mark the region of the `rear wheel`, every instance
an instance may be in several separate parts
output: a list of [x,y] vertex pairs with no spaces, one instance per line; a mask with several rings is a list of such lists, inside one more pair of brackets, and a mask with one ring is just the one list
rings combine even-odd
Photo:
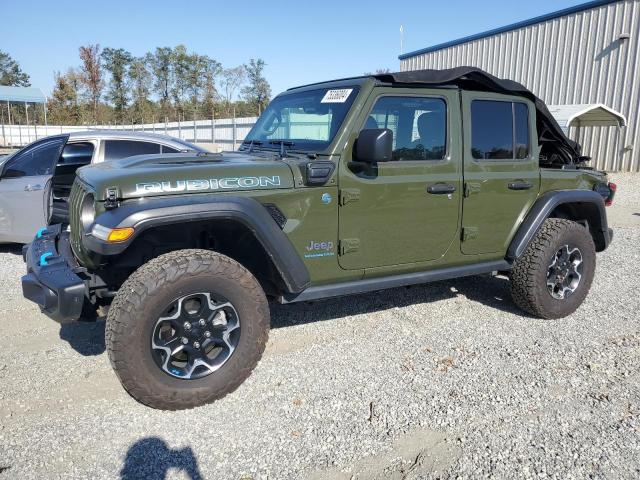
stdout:
[[257,280],[242,265],[223,255],[205,250],[182,250],[163,255],[140,267],[121,287],[109,311],[107,319],[107,347],[112,365],[125,389],[138,401],[155,408],[174,410],[195,407],[215,400],[236,389],[249,375],[261,357],[268,337],[269,313],[267,300]]
[[513,299],[519,307],[536,316],[543,318],[560,318],[571,314],[581,305],[589,290],[594,276],[596,252],[592,237],[585,227],[573,221],[561,219],[547,219],[527,248],[522,257],[517,260],[511,273],[511,291]]

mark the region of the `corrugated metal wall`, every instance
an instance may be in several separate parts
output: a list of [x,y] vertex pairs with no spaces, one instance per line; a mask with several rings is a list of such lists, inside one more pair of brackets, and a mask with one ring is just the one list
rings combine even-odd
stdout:
[[[401,60],[401,71],[430,68],[439,69],[467,65],[479,67],[499,77],[509,78],[524,84],[548,104],[602,103],[623,113],[629,122],[627,128],[607,127],[595,127],[571,128],[569,136],[583,144],[583,152],[593,158],[591,165],[607,170],[640,171],[640,0],[625,0],[551,20]],[[631,35],[627,41],[618,39],[623,32]]]

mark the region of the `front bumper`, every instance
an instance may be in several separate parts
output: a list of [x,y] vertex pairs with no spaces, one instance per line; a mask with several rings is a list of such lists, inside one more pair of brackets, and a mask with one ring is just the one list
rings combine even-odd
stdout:
[[77,266],[70,247],[68,233],[63,232],[60,225],[53,225],[39,232],[33,242],[23,248],[23,258],[27,266],[27,274],[22,277],[23,296],[39,305],[43,313],[59,323],[67,323],[80,318],[84,302],[87,297],[87,286],[85,282],[77,273],[83,269]]

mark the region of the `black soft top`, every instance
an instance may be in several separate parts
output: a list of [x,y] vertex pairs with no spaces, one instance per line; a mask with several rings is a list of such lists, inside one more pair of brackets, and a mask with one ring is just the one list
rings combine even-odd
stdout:
[[467,90],[485,91],[522,96],[534,102],[537,112],[537,127],[538,137],[543,153],[549,155],[555,154],[561,156],[564,163],[572,164],[580,161],[581,149],[579,144],[567,138],[555,119],[546,107],[545,103],[520,83],[511,80],[498,78],[478,68],[464,66],[450,69],[436,70],[421,70],[372,75],[381,82],[402,85],[426,84],[435,86],[454,85]]

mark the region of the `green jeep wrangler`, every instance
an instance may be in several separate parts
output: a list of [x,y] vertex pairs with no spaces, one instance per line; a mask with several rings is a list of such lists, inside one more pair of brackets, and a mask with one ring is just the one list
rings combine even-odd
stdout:
[[273,100],[237,151],[220,154],[175,154],[138,156],[79,169],[69,201],[69,225],[48,225],[23,252],[28,272],[22,279],[24,296],[38,304],[44,313],[60,323],[77,320],[107,306],[106,341],[110,361],[125,389],[139,402],[161,409],[183,409],[213,401],[236,389],[249,375],[264,351],[270,324],[269,298],[285,303],[356,294],[465,276],[498,272],[510,277],[513,301],[530,315],[557,319],[575,311],[587,295],[594,275],[596,252],[606,249],[612,239],[605,210],[616,192],[605,173],[588,168],[577,144],[567,139],[542,102],[521,85],[469,67],[446,70],[428,70],[349,78],[290,89]]

